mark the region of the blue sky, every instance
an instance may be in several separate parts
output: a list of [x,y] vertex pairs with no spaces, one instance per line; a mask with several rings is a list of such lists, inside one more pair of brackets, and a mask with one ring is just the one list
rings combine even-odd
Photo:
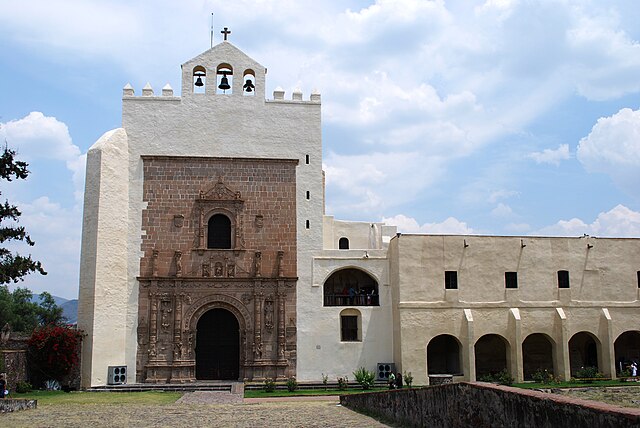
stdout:
[[267,68],[267,98],[278,85],[290,93],[300,87],[306,99],[314,88],[322,93],[324,165],[327,176],[327,213],[346,220],[383,220],[407,232],[539,235],[640,237],[640,25],[640,9],[635,1],[520,1],[512,0],[446,1],[389,0],[368,1],[244,0],[232,1],[93,1],[71,0],[19,2],[0,0],[0,135],[30,164],[31,174],[27,181],[0,184],[3,194],[23,210],[22,222],[36,242],[36,247],[14,247],[43,261],[49,276],[29,275],[23,284],[36,292],[45,290],[69,299],[77,296],[85,152],[105,132],[121,125],[121,87],[130,82],[138,94],[148,81],[158,93],[167,82],[179,93],[180,64],[209,48],[210,13],[214,11],[216,43],[223,25],[231,29],[230,41]]

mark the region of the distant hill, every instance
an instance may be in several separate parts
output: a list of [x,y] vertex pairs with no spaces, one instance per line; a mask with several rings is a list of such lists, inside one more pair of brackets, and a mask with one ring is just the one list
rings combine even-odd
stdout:
[[[69,324],[77,324],[78,299],[73,299],[71,300],[56,296],[52,295],[53,300],[57,305],[63,309],[63,315],[67,320]],[[39,304],[40,302],[40,294],[33,293],[32,301]]]

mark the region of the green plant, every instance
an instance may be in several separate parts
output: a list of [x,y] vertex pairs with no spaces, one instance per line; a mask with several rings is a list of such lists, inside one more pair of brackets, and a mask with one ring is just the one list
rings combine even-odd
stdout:
[[512,385],[514,381],[513,377],[512,377],[505,368],[501,371],[496,373],[482,375],[478,380],[482,382],[487,382],[500,384],[505,385]]
[[18,393],[26,393],[31,392],[33,388],[31,384],[27,382],[20,381],[16,383],[15,391]]
[[337,378],[338,385],[338,389],[341,390],[346,390],[348,387],[348,378],[345,376],[344,378],[340,377]]
[[589,366],[591,367],[581,367],[576,373],[576,377],[580,380],[586,383],[592,383],[594,379],[598,379],[603,377],[603,374],[598,371],[597,367]]
[[325,375],[323,372],[322,375],[322,382],[324,386],[324,389],[327,390],[328,379],[328,375]]
[[264,388],[265,392],[271,392],[275,391],[276,387],[276,384],[274,379],[267,378],[264,382]]
[[79,353],[82,336],[81,332],[75,329],[60,326],[48,325],[34,330],[28,342],[29,361],[31,372],[38,374],[46,379],[54,379],[60,381],[79,363]]
[[287,388],[289,392],[293,392],[297,390],[298,386],[298,384],[295,378],[296,377],[291,376],[293,377],[288,378],[287,383]]
[[550,384],[555,382],[555,379],[553,373],[548,371],[547,369],[542,369],[538,368],[532,375],[532,380],[537,383],[546,384]]
[[363,367],[360,368],[353,372],[355,378],[358,383],[362,386],[363,390],[367,390],[371,388],[374,384],[375,378],[375,373],[367,370]]
[[621,371],[618,377],[621,378],[626,378],[631,377],[631,371],[629,369],[625,369]]
[[403,377],[404,379],[404,381],[408,388],[411,388],[412,386],[413,381],[413,377],[411,372],[404,371]]

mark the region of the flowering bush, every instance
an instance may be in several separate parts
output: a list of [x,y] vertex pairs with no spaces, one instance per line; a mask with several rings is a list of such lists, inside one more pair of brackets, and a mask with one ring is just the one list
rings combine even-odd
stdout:
[[32,371],[37,373],[41,377],[60,381],[64,377],[79,363],[79,349],[82,338],[81,332],[75,329],[61,326],[48,325],[34,330],[31,337],[28,342],[29,350],[29,361]]

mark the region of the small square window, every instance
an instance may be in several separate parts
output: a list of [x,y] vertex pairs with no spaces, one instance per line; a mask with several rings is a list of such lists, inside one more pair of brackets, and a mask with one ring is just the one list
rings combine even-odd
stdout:
[[561,270],[557,272],[558,282],[558,288],[570,288],[569,276],[569,272],[565,270]]
[[305,162],[306,164],[310,164],[310,155],[307,154],[305,158]]
[[517,272],[505,272],[505,288],[510,289],[517,289],[518,287],[517,276]]
[[445,289],[456,289],[458,288],[457,275],[457,271],[445,271]]
[[358,341],[358,315],[341,315],[341,341]]
[[637,271],[637,278],[638,288],[640,288],[640,271]]
[[306,199],[309,200],[310,198],[310,191],[306,191]]

